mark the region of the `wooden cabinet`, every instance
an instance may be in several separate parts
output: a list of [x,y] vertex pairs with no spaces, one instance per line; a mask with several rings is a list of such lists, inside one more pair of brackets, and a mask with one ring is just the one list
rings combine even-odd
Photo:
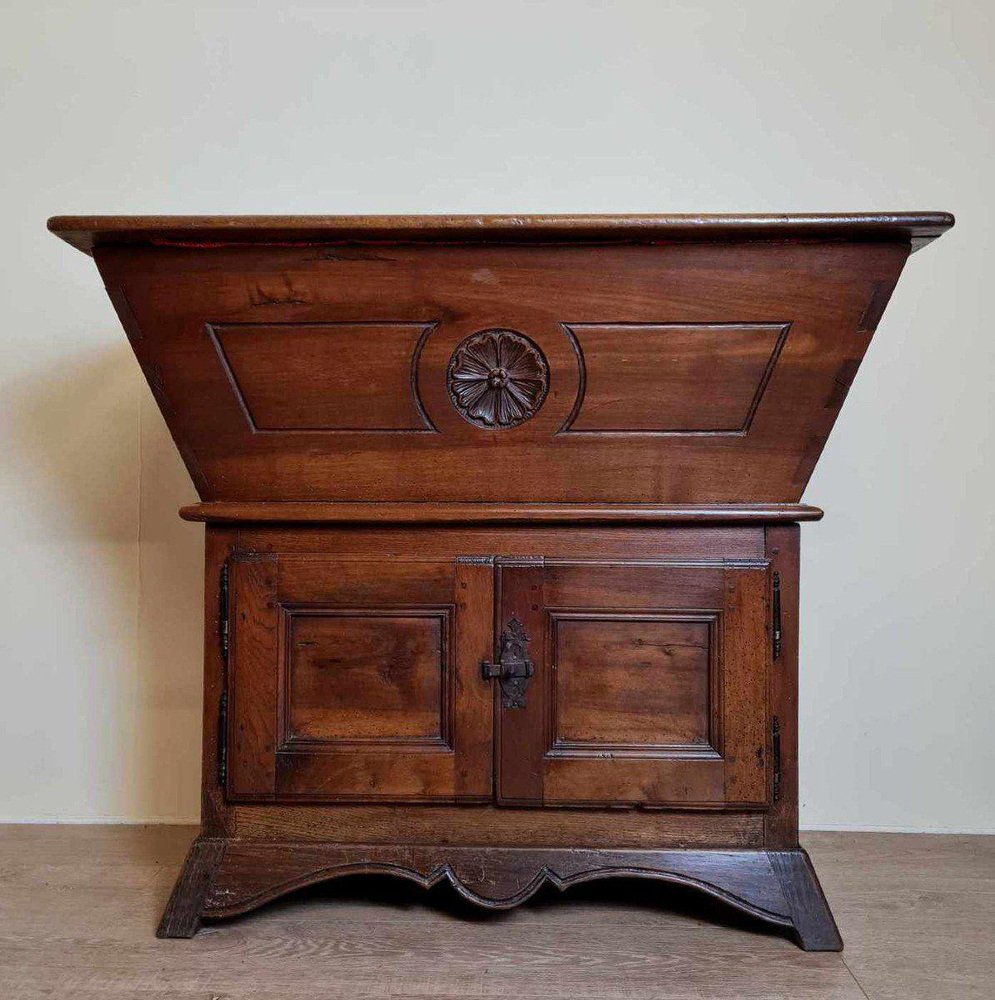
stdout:
[[189,938],[204,919],[232,918],[300,886],[355,872],[389,873],[429,886],[445,880],[472,902],[494,910],[520,904],[540,889],[622,874],[693,887],[791,934],[809,951],[843,947],[808,857],[798,844],[797,723],[799,524],[822,516],[800,498],[909,254],[953,224],[943,212],[853,216],[301,218],[55,218],[49,228],[92,256],[202,501],[180,513],[206,525],[203,823],[163,917],[159,935]]

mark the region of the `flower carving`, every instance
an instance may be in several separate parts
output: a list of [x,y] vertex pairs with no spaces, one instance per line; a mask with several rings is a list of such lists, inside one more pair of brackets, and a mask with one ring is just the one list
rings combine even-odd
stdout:
[[534,416],[545,400],[549,382],[549,369],[546,360],[538,346],[528,338],[511,330],[490,329],[471,334],[457,346],[448,364],[447,385],[452,403],[463,418],[476,426],[491,428],[507,428],[520,424]]

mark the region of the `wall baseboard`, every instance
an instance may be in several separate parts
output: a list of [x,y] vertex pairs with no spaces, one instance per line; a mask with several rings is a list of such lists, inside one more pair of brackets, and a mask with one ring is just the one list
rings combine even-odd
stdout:
[[849,833],[876,833],[950,835],[995,835],[995,826],[974,828],[892,826],[833,824],[822,824],[813,827],[801,826],[800,833],[832,832]]
[[174,816],[136,817],[122,816],[57,816],[47,815],[25,816],[0,816],[0,825],[123,825],[146,826],[164,825],[199,826],[200,817]]

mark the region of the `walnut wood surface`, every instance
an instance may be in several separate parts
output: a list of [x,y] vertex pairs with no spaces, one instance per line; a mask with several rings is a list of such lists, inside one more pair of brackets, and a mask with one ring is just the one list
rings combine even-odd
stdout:
[[[398,876],[428,889],[445,879],[466,900],[485,909],[509,909],[528,900],[547,883],[561,890],[589,881],[621,876],[652,879],[696,889],[762,921],[791,930],[804,950],[837,951],[843,948],[815,874],[804,852],[722,851],[692,851],[544,850],[517,848],[489,848],[266,843],[201,839],[194,844],[169,906],[206,918],[224,918],[242,914],[293,890],[346,875],[377,874]],[[190,917],[185,922],[163,923],[159,936],[190,936],[195,928]],[[205,868],[203,858],[211,859],[211,867]]]
[[452,643],[449,611],[413,613],[402,609],[374,612],[363,609],[351,609],[342,613],[292,614],[286,636],[285,661],[285,730],[282,743],[301,749],[318,744],[329,746],[354,743],[446,746],[449,733],[448,705],[452,700],[447,686],[453,672],[448,653]]
[[226,791],[233,800],[448,801],[490,797],[490,767],[478,747],[490,744],[490,690],[480,674],[478,656],[489,651],[472,637],[492,628],[491,583],[486,574],[467,575],[455,561],[343,559],[320,555],[251,555],[232,558],[233,669],[231,695],[232,774]]
[[216,871],[225,854],[225,841],[200,837],[191,847],[157,929],[156,936],[162,938],[192,938],[199,928],[207,894],[212,891]]
[[818,238],[907,239],[915,249],[936,238],[953,225],[954,217],[946,212],[834,213],[691,215],[516,215],[364,216],[54,216],[47,221],[49,230],[88,254],[95,246],[119,243],[189,242],[213,245],[236,242],[367,242],[422,240],[493,242],[712,240],[726,238],[781,239]]
[[[398,605],[414,602],[423,611],[448,600],[466,605],[463,630],[477,649],[466,657],[465,695],[484,690],[476,671],[501,618],[491,621],[495,586],[500,578],[498,609],[510,599],[528,622],[533,605],[541,613],[532,625],[542,637],[540,659],[547,657],[544,614],[549,606],[583,614],[587,604],[598,617],[613,613],[613,604],[627,614],[647,614],[646,600],[659,612],[661,603],[681,603],[699,610],[713,606],[727,615],[725,635],[749,650],[767,650],[767,584],[756,593],[739,593],[737,578],[752,579],[767,558],[781,559],[781,549],[771,548],[770,529],[742,527],[516,526],[423,526],[414,535],[402,526],[339,528],[278,525],[271,527],[251,523],[235,531],[223,525],[209,527],[208,593],[221,553],[230,551],[233,588],[232,726],[238,725],[238,705],[245,703],[246,693],[238,689],[240,643],[245,643],[240,604],[243,570],[251,581],[248,623],[267,619],[281,603],[313,613],[317,622],[325,605],[379,603],[390,620],[404,615]],[[668,843],[681,850],[670,852],[679,859],[696,844],[739,858],[743,849],[764,844],[764,811],[719,814],[594,812],[557,809],[558,816],[508,806],[531,799],[520,787],[498,799],[501,805],[435,807],[350,805],[331,810],[286,804],[287,785],[272,805],[219,803],[215,777],[205,772],[205,803],[212,803],[204,824],[225,832],[226,852],[240,844],[230,863],[242,873],[224,884],[214,902],[249,890],[235,887],[240,878],[257,887],[261,878],[267,885],[255,897],[256,904],[290,886],[337,874],[363,870],[396,872],[426,885],[448,874],[440,853],[434,866],[409,868],[405,861],[418,843],[454,844],[479,854],[474,866],[503,864],[498,857],[516,843],[550,851],[556,842],[564,844],[564,858],[575,859],[584,848],[602,862],[580,874],[568,867],[551,867],[553,884],[628,872],[631,866],[611,857],[624,844],[657,850]],[[762,851],[751,855],[728,884],[715,875],[703,888],[751,911],[752,892],[773,893],[785,901],[773,922],[807,927],[808,946],[837,947],[826,928],[831,926],[819,891],[808,886],[809,871],[791,877],[804,899],[795,913],[774,869]],[[402,779],[409,762],[399,755],[389,770],[330,766],[324,751],[296,775],[306,798],[316,784],[350,795],[347,775],[373,777],[377,783],[401,780],[401,799],[407,796]],[[506,766],[508,777],[533,774],[535,802],[546,799],[543,758],[553,730],[546,728],[550,704],[539,700],[539,728],[526,724]],[[662,793],[674,798],[674,783],[649,785],[639,775],[647,763],[620,759],[614,763],[613,801],[625,800],[625,782],[634,780],[657,792],[636,794],[650,802]],[[755,714],[753,739],[763,752],[725,752],[747,770],[762,777],[760,797],[766,799],[766,712],[762,709]],[[713,733],[712,708],[721,703],[742,720],[748,702],[727,686],[723,703],[721,682],[708,658],[709,719],[697,723]],[[270,685],[274,674],[273,633],[279,640],[280,629],[267,625],[260,641],[249,642],[250,665],[256,650],[265,651],[251,673]],[[259,709],[259,748],[278,744],[273,701],[248,694],[248,706]],[[625,728],[626,683],[616,689],[614,711],[610,686],[599,700],[600,723]],[[477,724],[462,731],[475,734],[472,755],[489,783],[490,753],[486,729]],[[628,655],[635,668],[647,661],[639,656],[641,633],[627,643],[614,644],[613,669],[623,678],[627,670],[618,658]],[[720,662],[739,663],[743,679],[758,682],[757,691],[764,693],[766,670],[726,650]],[[650,875],[693,885],[700,883],[674,860],[669,860],[662,871],[648,862]],[[532,890],[527,887],[549,866],[546,859],[529,874],[499,905],[510,905]],[[312,856],[305,844],[338,861],[305,871]],[[174,911],[192,913],[198,904],[181,902],[193,890],[180,888]],[[489,720],[492,698],[478,699],[476,710]],[[736,608],[748,610],[757,626],[736,621]],[[461,790],[446,792],[451,796],[474,791],[464,768]],[[406,551],[411,563],[381,558],[394,550]],[[386,694],[375,687],[365,696],[360,692],[345,697],[382,699]],[[347,654],[343,662],[365,671],[364,660]],[[595,784],[586,774],[579,782],[587,798]],[[510,885],[506,874],[489,876],[492,885]],[[236,764],[228,795],[239,796]],[[176,933],[188,933],[192,924],[175,919]],[[268,881],[275,873],[292,873],[277,886]],[[485,553],[521,552],[519,557],[485,557]],[[380,846],[373,849],[369,834],[380,831]],[[422,641],[404,640],[414,656]],[[318,735],[335,743],[342,734],[327,732]],[[235,756],[245,736],[242,732],[232,745]],[[334,712],[335,697],[318,707]],[[720,784],[719,802],[732,802]],[[549,683],[541,664],[537,683]],[[189,875],[180,885],[201,885]],[[431,786],[422,785],[417,795],[431,794]],[[266,754],[249,753],[250,760],[262,761]],[[453,598],[454,581],[465,596]],[[512,599],[520,587],[525,604]],[[718,591],[707,581],[717,573]],[[381,724],[390,720],[390,712],[380,713]],[[503,769],[500,739],[496,759]],[[208,665],[213,661],[213,643],[209,643]],[[283,643],[295,633],[284,628]],[[791,529],[783,544],[790,550]],[[693,658],[700,675],[703,661]],[[740,885],[739,897],[728,885]],[[237,831],[239,842],[226,840]]]
[[[753,505],[799,501],[909,253],[908,241],[810,240],[527,245],[418,243],[383,246],[264,245],[187,248],[110,244],[94,252],[106,287],[203,501],[291,501]],[[479,410],[493,380],[519,393],[514,420],[469,419],[454,394],[454,359],[468,339],[493,328],[533,345],[544,366],[535,384],[494,362],[466,401]]]
[[818,521],[824,512],[816,506],[800,504],[714,505],[539,504],[443,503],[253,502],[209,502],[185,506],[180,509],[182,519],[197,522],[227,522],[345,524],[403,523],[412,524],[732,524]]
[[[528,727],[546,736],[529,754],[541,779],[537,799],[549,805],[617,805],[628,803],[686,806],[764,807],[768,800],[766,709],[767,644],[764,640],[767,582],[767,564],[644,564],[627,562],[547,560],[532,594],[534,651],[537,658],[536,707],[544,718]],[[691,646],[691,659],[666,642],[650,657],[655,634],[646,627],[663,622],[698,626],[699,647]],[[653,721],[667,730],[661,745],[641,744],[629,708],[633,703],[652,704],[653,690],[664,697]],[[563,739],[562,719],[578,710],[595,716],[602,737],[574,742]],[[570,655],[598,669],[593,689],[569,685]],[[682,743],[674,722],[690,715],[704,740]],[[586,631],[573,639],[579,648],[565,651],[558,632],[582,624]],[[502,621],[521,605],[502,599]],[[652,676],[661,663],[673,681]],[[603,641],[613,643],[604,656]],[[523,748],[515,758],[527,759]]]
[[358,845],[343,847],[310,844],[288,845],[200,842],[222,847],[222,859],[214,874],[203,909],[205,916],[228,917],[241,914],[296,888],[341,875],[379,872],[409,878],[427,888],[444,878],[467,900],[487,909],[508,909],[525,902],[548,881],[561,890],[584,881],[618,875],[657,877],[699,887],[754,915],[786,926],[790,924],[790,908],[765,852],[697,851],[665,852],[635,851],[575,851],[497,848],[483,852],[474,848],[441,848]]
[[766,845],[770,848],[794,848],[798,846],[798,742],[799,558],[800,528],[796,525],[770,525],[765,530],[766,555],[771,564],[771,570],[778,573],[780,582],[781,638],[780,655],[772,661],[769,676],[769,694],[770,716],[779,719],[780,777],[778,796],[764,816]]
[[842,939],[808,855],[804,850],[768,852],[767,856],[777,876],[791,915],[792,924],[801,944],[806,950],[829,951],[840,951],[843,947]]
[[414,805],[336,804],[333,809],[323,805],[233,804],[228,811],[229,830],[240,838],[271,841],[400,844],[451,844],[457,846],[491,846],[671,849],[694,848],[760,848],[764,846],[764,813],[727,810],[707,813],[674,809],[552,809],[518,808],[486,803],[473,804],[420,806]]
[[[765,529],[755,524],[703,528],[699,526],[655,526],[635,527],[626,524],[607,526],[538,524],[531,526],[485,525],[432,525],[413,530],[410,525],[367,524],[330,530],[320,525],[240,524],[234,534],[236,550],[244,552],[267,553],[329,554],[369,559],[402,554],[407,558],[456,559],[462,557],[500,555],[523,555],[564,559],[625,558],[708,561],[765,558]],[[209,533],[228,527],[209,525]]]

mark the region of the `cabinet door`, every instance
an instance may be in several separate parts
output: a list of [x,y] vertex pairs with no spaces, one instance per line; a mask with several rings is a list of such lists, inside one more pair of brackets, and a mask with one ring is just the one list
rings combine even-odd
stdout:
[[492,695],[478,664],[490,653],[493,627],[493,566],[466,561],[385,559],[376,561],[320,556],[252,555],[230,560],[232,638],[229,657],[228,797],[238,800],[295,799],[359,801],[426,801],[489,800],[492,795]]
[[506,804],[675,806],[680,807],[763,807],[769,799],[768,734],[766,696],[770,639],[768,631],[768,567],[766,563],[673,563],[498,560],[498,628],[527,635],[526,655],[535,671],[518,698],[501,695],[497,746],[499,802]]

